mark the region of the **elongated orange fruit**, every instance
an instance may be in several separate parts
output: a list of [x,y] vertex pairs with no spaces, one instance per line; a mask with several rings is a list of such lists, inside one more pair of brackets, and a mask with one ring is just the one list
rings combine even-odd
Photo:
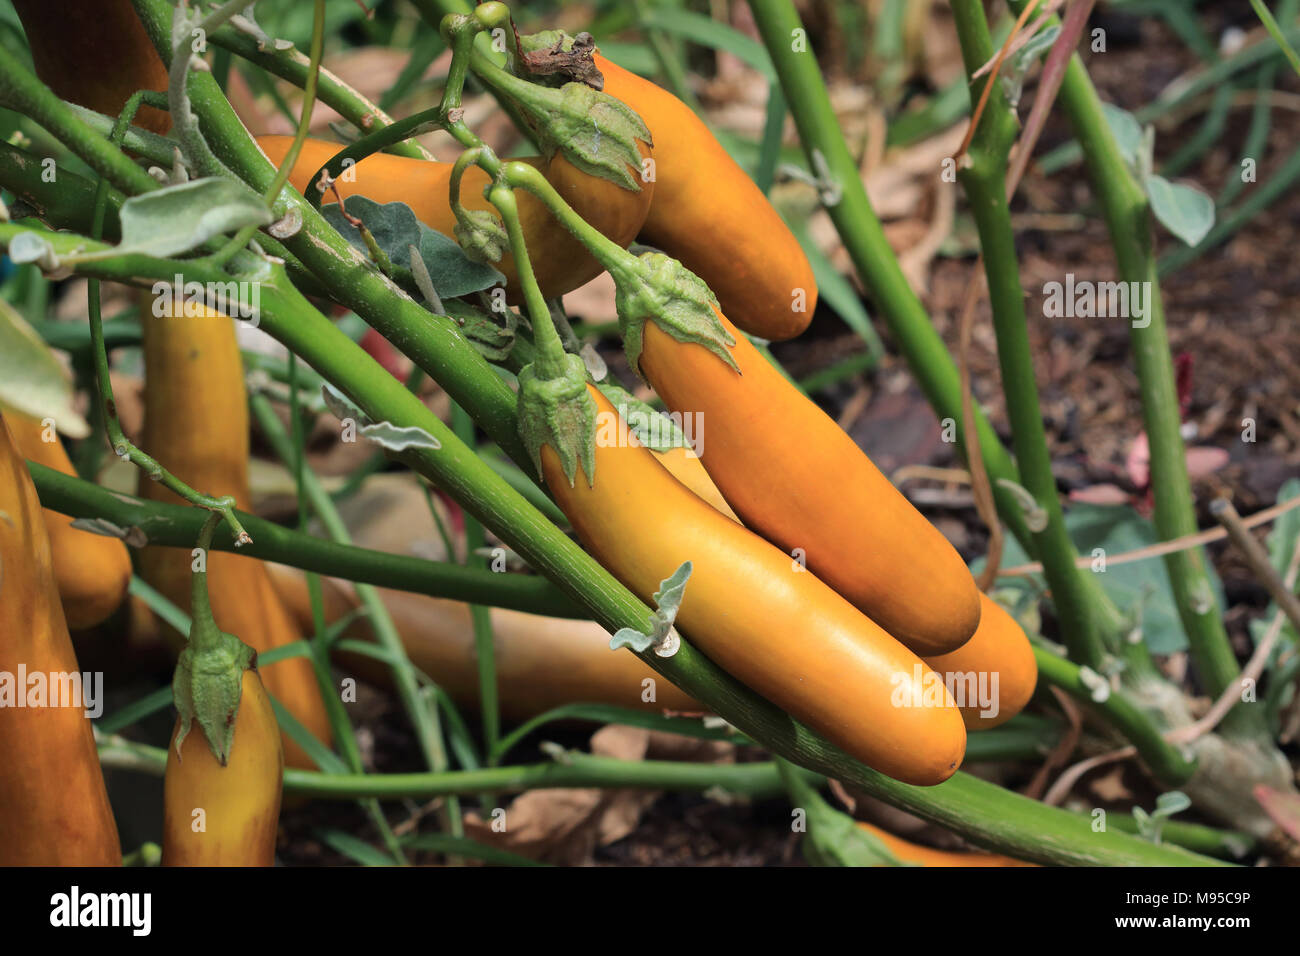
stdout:
[[1032,646],[1020,625],[1000,605],[981,592],[981,613],[979,625],[971,639],[958,650],[942,655],[925,658],[927,664],[942,676],[959,704],[968,730],[980,730],[998,726],[1022,711],[1032,697],[1037,681],[1037,666]]
[[687,560],[694,567],[675,623],[707,656],[732,675],[863,762],[885,774],[918,785],[938,784],[955,772],[965,751],[965,727],[950,696],[925,664],[817,578],[757,536],[712,508],[667,472],[638,441],[599,390],[588,387],[601,416],[595,451],[594,484],[580,468],[571,487],[555,450],[548,444],[541,446],[542,474],[585,547],[616,577],[641,598],[650,601],[662,582]]
[[164,783],[163,866],[273,866],[284,760],[276,718],[269,698],[256,669],[244,670],[233,739],[227,764],[223,767],[213,754],[198,722],[192,724],[178,751],[175,742],[182,723],[178,717],[168,751]]
[[[119,607],[126,595],[132,571],[130,557],[123,541],[72,527],[73,518],[47,508],[42,513],[51,548],[55,578],[68,627],[74,630],[90,628],[102,622]],[[6,410],[5,415],[20,456],[75,477],[75,471],[62,444],[52,432],[48,435],[41,421],[12,410]]]
[[[232,318],[206,309],[194,316],[152,315],[152,303],[145,298],[144,349],[146,373],[143,448],[180,480],[205,494],[234,496],[238,509],[251,510],[252,499],[248,476],[249,426],[243,370]],[[210,598],[216,625],[261,652],[299,640],[303,636],[275,593],[263,561],[229,552],[212,550],[207,559]],[[297,655],[265,666],[260,673],[267,690],[321,741],[329,744],[333,734],[311,661]],[[187,549],[150,546],[140,551],[140,576],[182,608],[190,606],[191,553]],[[142,475],[137,490],[146,499],[175,502],[173,492]],[[315,764],[287,734],[284,739],[286,759],[290,766],[313,769]]]
[[719,311],[722,326],[735,340],[728,350],[739,371],[701,344],[679,342],[650,320],[645,321],[639,364],[642,373],[674,413],[701,415],[705,427],[699,451],[708,474],[744,524],[791,555],[802,556],[808,568],[893,636],[921,655],[943,654],[962,646],[974,633],[981,613],[977,587],[956,549],[903,496],[844,431],[811,400],[801,395]]
[[[168,83],[168,73],[129,0],[13,0],[26,34],[37,74],[61,99],[116,117],[130,96],[140,90],[165,91]],[[172,126],[168,112],[142,106],[133,124],[162,134]]]
[[17,453],[4,417],[0,415],[0,866],[117,866],[122,862],[119,838],[107,794],[87,709],[91,706],[56,590],[50,547],[39,501],[25,461]]
[[[490,612],[500,710],[507,720],[523,720],[568,703],[601,703],[658,713],[665,710],[695,712],[703,707],[635,657],[609,648],[609,635],[595,621],[554,618],[493,607]],[[411,662],[459,704],[478,708],[480,691],[473,623],[469,606],[462,602],[385,589],[376,589],[389,612]],[[311,626],[312,616],[304,576],[292,568],[268,564],[276,589],[303,629]],[[361,605],[354,591],[331,579],[322,580],[326,622],[332,623]],[[340,653],[336,656],[345,666],[377,683],[389,680],[391,668],[365,655]],[[371,627],[363,618],[350,625],[344,635],[352,639],[373,640]]]
[[735,521],[740,521],[715,484],[709,476],[698,455],[693,451],[684,447],[676,447],[661,451],[654,451],[655,458],[680,482],[715,509]]
[[638,112],[654,138],[655,197],[641,232],[642,240],[678,259],[707,282],[726,312],[747,332],[773,341],[798,336],[809,324],[818,296],[811,265],[794,235],[750,176],[736,164],[694,111],[670,92],[616,65],[597,53],[593,60],[604,76],[604,91]]

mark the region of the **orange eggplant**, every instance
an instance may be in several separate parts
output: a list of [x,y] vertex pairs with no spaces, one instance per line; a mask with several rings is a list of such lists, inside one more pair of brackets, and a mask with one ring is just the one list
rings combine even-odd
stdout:
[[0,865],[108,866],[121,864],[121,849],[84,700],[53,699],[54,691],[84,686],[55,585],[50,546],[37,495],[24,459],[18,454],[4,418],[0,416]]
[[856,824],[880,840],[893,855],[902,862],[931,867],[1033,867],[1038,865],[993,853],[945,851],[912,843],[871,824],[860,821]]
[[545,481],[586,548],[622,583],[644,600],[650,600],[663,581],[689,560],[693,569],[675,622],[719,666],[862,762],[897,779],[919,785],[939,784],[957,770],[965,750],[965,728],[951,697],[924,663],[804,568],[748,530],[719,513],[674,478],[635,437],[602,393],[588,386],[599,413],[593,475],[590,480],[580,465],[572,486],[552,445],[543,442],[539,452]]
[[[144,300],[145,420],[141,446],[181,481],[209,495],[233,495],[238,508],[249,510],[252,504],[248,478],[249,423],[242,363],[231,318],[206,309],[199,316],[153,316],[151,302]],[[212,609],[218,626],[261,652],[299,640],[303,636],[275,593],[263,562],[233,553],[212,551],[207,562]],[[263,667],[261,675],[268,691],[319,739],[328,744],[333,736],[312,663],[299,655]],[[191,557],[188,549],[151,546],[140,551],[140,576],[181,607],[189,606]],[[145,499],[175,502],[173,493],[142,474],[138,490]],[[293,767],[314,768],[316,764],[286,735],[284,742],[287,763]]]
[[947,654],[925,658],[927,664],[943,677],[961,706],[963,717],[969,730],[987,729],[998,726],[1017,714],[1028,704],[1036,686],[1037,666],[1032,646],[1023,630],[1013,617],[993,600],[980,592],[981,612],[979,625],[970,640],[960,648]]
[[604,76],[604,91],[633,109],[649,128],[654,141],[655,195],[640,238],[678,259],[707,282],[726,312],[747,332],[771,340],[791,339],[806,329],[816,305],[817,291],[811,265],[794,235],[753,180],[733,160],[694,111],[671,93],[596,54],[593,61]]
[[[14,5],[26,33],[36,73],[61,99],[116,117],[130,96],[140,90],[166,91],[168,83],[168,73],[129,0],[14,0]],[[171,128],[169,113],[149,107],[141,107],[133,124],[163,135]]]
[[[361,195],[379,203],[402,202],[410,206],[419,221],[452,239],[457,222],[450,206],[449,185],[453,165],[376,153],[361,160],[349,171],[355,179],[338,178],[336,185],[340,196]],[[582,172],[557,152],[549,161],[535,157],[526,161],[542,170],[547,179],[588,223],[622,247],[634,241],[645,220],[655,191],[654,182],[643,182],[638,170],[636,177],[642,188],[634,192],[605,179]],[[517,193],[519,212],[530,260],[543,294],[548,298],[562,296],[599,275],[603,269],[587,251],[531,194]],[[324,140],[307,140],[289,177],[295,189],[306,191],[310,177],[343,147]],[[490,180],[482,168],[470,167],[461,181],[461,201],[467,210],[494,210],[481,193]],[[260,147],[275,164],[283,162],[293,137],[268,135],[256,138]],[[508,293],[514,298],[518,282],[512,257],[508,252],[494,266],[506,276]],[[639,143],[643,156],[653,155],[649,144]]]
[[279,731],[272,705],[255,667],[243,671],[240,697],[229,759],[224,766],[216,759],[200,726],[192,725],[178,749],[176,743],[182,721],[178,718],[169,746],[164,782],[164,815],[162,857],[163,866],[215,866],[220,867],[273,866],[284,763]]
[[709,476],[698,455],[687,447],[675,447],[661,451],[655,451],[654,456],[675,478],[716,510],[739,523],[739,519]]
[[[43,517],[52,550],[54,574],[68,627],[74,630],[88,629],[102,622],[119,607],[126,595],[132,571],[129,553],[121,540],[74,528],[71,517],[50,509],[43,509]],[[76,474],[63,446],[51,428],[48,442],[45,427],[41,421],[13,410],[5,412],[19,455],[68,475]]]
[[792,386],[715,307],[717,317],[734,342],[727,350],[736,364],[735,369],[704,345],[680,342],[649,319],[644,322],[639,369],[673,412],[700,415],[707,426],[699,451],[710,477],[744,524],[790,554],[802,554],[808,568],[906,646],[922,655],[945,654],[963,645],[975,631],[981,613],[977,587],[957,551],[888,480],[838,424]]

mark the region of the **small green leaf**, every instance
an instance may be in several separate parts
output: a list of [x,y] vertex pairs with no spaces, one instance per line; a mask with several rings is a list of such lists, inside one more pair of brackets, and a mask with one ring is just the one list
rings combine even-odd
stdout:
[[831,867],[867,867],[908,865],[897,859],[876,836],[857,824],[851,817],[830,805],[811,784],[800,776],[797,768],[778,757],[778,765],[792,805],[805,814],[807,829],[800,846],[804,857],[812,866]]
[[508,309],[503,312],[504,325],[488,312],[461,300],[452,299],[443,303],[446,314],[456,322],[463,336],[489,361],[501,362],[508,358],[515,344],[519,318],[514,311]]
[[660,412],[617,385],[609,382],[600,382],[596,387],[606,396],[641,444],[657,452],[662,452],[681,447],[688,447],[691,443],[671,417]]
[[397,426],[389,422],[375,422],[332,384],[324,383],[321,390],[322,397],[326,406],[341,422],[350,419],[356,423],[358,431],[364,436],[389,451],[399,452],[412,448],[425,448],[437,450],[442,447],[439,441],[427,431],[416,426]]
[[1053,46],[1060,34],[1060,25],[1050,25],[1030,38],[1017,54],[1014,69],[1018,72],[1023,73],[1027,71],[1039,57]]
[[35,264],[44,272],[52,271],[57,268],[57,257],[50,243],[42,237],[33,232],[23,232],[14,237],[8,246],[8,256],[16,264]]
[[1133,807],[1133,815],[1137,824],[1139,835],[1155,844],[1162,843],[1162,833],[1165,823],[1173,816],[1191,807],[1193,801],[1182,791],[1171,791],[1158,795],[1156,803],[1156,809],[1149,814],[1140,807]]
[[[433,230],[418,220],[410,206],[400,202],[381,204],[363,196],[348,196],[344,205],[347,213],[363,222],[379,247],[396,267],[411,269],[410,247],[417,247],[439,298],[444,300],[470,294],[504,283],[504,275],[489,265],[472,261],[454,240]],[[347,221],[337,203],[329,203],[320,210],[328,222],[356,248],[367,252],[361,232]]]
[[1154,215],[1165,227],[1188,246],[1195,246],[1208,234],[1215,222],[1215,206],[1213,198],[1195,187],[1170,182],[1162,177],[1154,174],[1146,177],[1145,187]]
[[90,434],[90,426],[72,406],[73,390],[57,358],[37,333],[7,301],[0,299],[0,403],[39,420],[50,418],[56,423],[57,430],[73,438],[83,438]]
[[192,250],[213,237],[237,231],[247,226],[264,226],[272,222],[272,215],[261,198],[246,186],[223,178],[203,178],[157,190],[125,200],[120,210],[121,240],[114,250],[114,255],[129,252],[161,257],[177,255]]
[[674,622],[684,595],[685,588],[693,569],[692,563],[688,561],[680,565],[672,575],[661,582],[660,589],[654,596],[656,607],[651,633],[644,633],[632,628],[622,628],[611,637],[610,648],[615,649],[627,646],[639,653],[655,646],[660,656],[671,656],[676,651],[677,643],[671,636]]
[[1101,105],[1103,114],[1120,151],[1129,167],[1136,169],[1143,142],[1143,134],[1140,124],[1133,114],[1112,104],[1103,102]]
[[444,299],[467,295],[505,283],[505,276],[491,265],[473,262],[453,239],[435,231],[421,223],[419,251],[439,295]]
[[359,430],[364,436],[389,451],[399,452],[413,448],[423,448],[437,450],[442,447],[439,441],[426,431],[416,426],[398,427],[386,421],[369,425],[361,426]]

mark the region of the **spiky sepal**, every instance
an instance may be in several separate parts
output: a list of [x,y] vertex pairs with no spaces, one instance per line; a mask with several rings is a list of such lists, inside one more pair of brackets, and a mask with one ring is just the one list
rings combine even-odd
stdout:
[[519,433],[537,469],[541,472],[541,449],[548,444],[558,456],[571,488],[574,484],[579,462],[590,484],[594,482],[597,405],[587,389],[587,368],[579,355],[565,353],[563,373],[543,378],[538,372],[536,362],[525,367],[518,374]]
[[[232,745],[236,718],[241,699],[243,671],[256,667],[256,652],[234,636],[218,630],[210,618],[205,625],[196,618],[192,625],[189,643],[179,656],[173,679],[173,698],[180,717],[180,727],[176,739],[177,756],[194,720],[198,722],[213,754],[222,766],[226,765]],[[205,627],[213,628],[208,640],[196,640],[195,630]]]
[[697,344],[705,347],[739,374],[740,370],[731,352],[737,342],[719,319],[717,299],[702,280],[676,260],[662,253],[650,252],[640,255],[634,275],[616,276],[616,307],[627,359],[635,372],[641,376],[640,359],[643,347],[645,322],[652,321],[663,331],[679,342]]

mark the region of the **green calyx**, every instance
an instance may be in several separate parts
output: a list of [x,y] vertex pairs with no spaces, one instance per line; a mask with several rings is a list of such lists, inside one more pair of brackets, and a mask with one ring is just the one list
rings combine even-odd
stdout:
[[[173,698],[181,721],[176,741],[177,757],[195,719],[205,735],[211,751],[221,765],[226,767],[233,742],[235,720],[240,703],[243,672],[256,666],[256,652],[235,637],[220,630],[213,617],[208,593],[206,564],[213,535],[222,518],[220,511],[212,511],[200,531],[195,556],[199,562],[191,571],[191,624],[187,645],[179,656],[173,679]],[[222,505],[234,505],[234,498],[221,498]]]
[[702,345],[739,374],[740,370],[731,352],[737,341],[723,325],[717,311],[717,299],[702,280],[676,260],[662,253],[648,252],[638,258],[639,268],[626,275],[616,274],[616,307],[627,357],[632,368],[641,376],[640,359],[644,341],[644,325],[651,320],[663,331],[679,342]]
[[256,667],[256,652],[234,636],[219,630],[210,616],[196,615],[192,623],[188,646],[180,653],[173,679],[173,696],[181,721],[176,743],[177,753],[196,719],[213,754],[223,767],[227,764],[233,740],[236,717],[240,703],[244,670]]
[[557,89],[522,79],[489,64],[475,61],[475,70],[485,83],[516,103],[535,131],[540,144],[549,157],[558,152],[573,165],[587,174],[606,179],[634,192],[641,191],[641,166],[643,159],[637,141],[652,144],[651,133],[636,112],[620,101],[581,82],[568,82]]
[[669,416],[665,415],[612,382],[600,382],[595,385],[610,402],[641,444],[657,452],[665,452],[675,448],[690,446],[691,442]]
[[453,228],[454,237],[467,257],[472,261],[489,265],[500,261],[509,246],[508,234],[498,217],[488,210],[476,210],[462,209],[457,211],[457,221]]
[[518,374],[519,433],[539,473],[542,471],[541,449],[548,444],[558,456],[571,488],[575,483],[577,465],[581,464],[590,485],[594,480],[597,407],[587,388],[587,374],[585,365],[579,356],[566,353],[559,371],[540,372],[536,362],[524,367]]

